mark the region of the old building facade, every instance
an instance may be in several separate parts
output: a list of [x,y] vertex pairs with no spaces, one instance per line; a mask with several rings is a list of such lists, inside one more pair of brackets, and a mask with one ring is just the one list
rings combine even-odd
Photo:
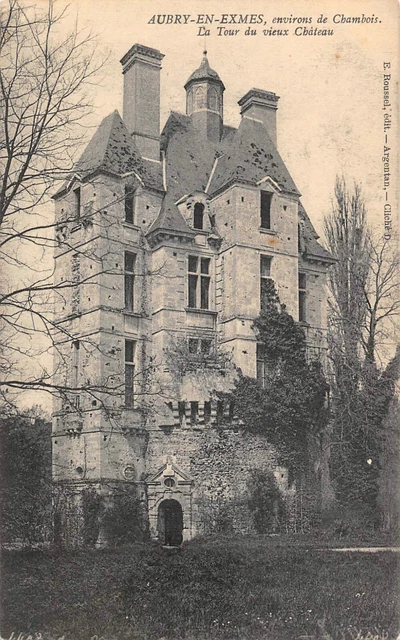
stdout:
[[144,505],[151,536],[167,543],[206,531],[219,505],[232,506],[233,528],[243,531],[252,529],[245,508],[233,510],[233,504],[242,504],[254,469],[273,470],[282,491],[289,491],[287,469],[278,468],[274,449],[262,438],[240,431],[230,408],[217,401],[213,392],[230,389],[237,367],[246,375],[263,378],[263,364],[251,322],[261,313],[264,283],[272,278],[289,312],[304,326],[310,350],[324,350],[326,321],[325,271],[331,262],[299,200],[300,194],[278,152],[276,119],[278,96],[268,91],[252,88],[239,102],[242,121],[237,129],[223,124],[224,83],[208,63],[207,54],[185,84],[186,114],[172,112],[160,134],[160,78],[162,53],[142,45],[134,45],[121,60],[124,80],[123,119],[116,111],[103,120],[76,166],[74,173],[54,197],[57,222],[56,279],[66,285],[56,293],[55,306],[59,330],[55,380],[68,391],[55,403],[53,425],[53,474],[56,487],[68,487],[73,498],[69,513],[60,514],[68,538],[68,524],[80,516],[82,490],[89,487],[111,504],[116,490],[130,490]]

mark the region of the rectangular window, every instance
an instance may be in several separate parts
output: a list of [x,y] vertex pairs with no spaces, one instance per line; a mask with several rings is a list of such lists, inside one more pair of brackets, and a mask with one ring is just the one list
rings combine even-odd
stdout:
[[134,404],[134,389],[135,367],[134,360],[135,356],[135,352],[136,342],[129,340],[125,340],[125,406],[128,408],[133,408]]
[[299,322],[306,322],[307,318],[307,312],[306,308],[307,304],[306,279],[306,273],[298,273],[298,285],[299,307]]
[[188,256],[188,306],[192,308],[209,309],[210,299],[210,259],[196,256]]
[[211,402],[209,401],[205,401],[204,404],[204,424],[209,424],[209,423],[211,419]]
[[136,255],[129,252],[125,252],[124,259],[124,302],[125,310],[130,311],[134,311],[134,294],[135,272]]
[[186,404],[183,400],[178,402],[178,406],[179,420],[180,426],[185,426],[186,420]]
[[191,425],[193,425],[197,424],[198,420],[199,408],[199,403],[194,401],[193,400],[190,404],[191,415],[190,422],[191,420]]
[[260,224],[261,228],[266,229],[271,229],[271,209],[272,193],[265,191],[260,191]]
[[212,339],[208,339],[188,338],[188,349],[190,354],[200,355],[207,356],[211,355],[212,349]]
[[223,420],[224,416],[224,403],[222,400],[218,400],[217,402],[216,413],[216,420],[219,425]]
[[271,291],[271,285],[272,281],[271,276],[271,257],[261,255],[260,258],[260,309],[263,310],[268,302]]
[[81,213],[81,188],[79,187],[73,190],[74,198],[75,217],[79,220]]
[[256,360],[257,370],[256,374],[257,380],[264,389],[265,387],[265,372],[266,374],[265,359],[264,346],[257,343],[256,350]]
[[73,352],[73,381],[72,383],[74,388],[78,388],[79,378],[79,356],[80,344],[79,340],[75,340],[72,344]]
[[125,208],[125,221],[132,224],[134,223],[134,198],[135,192],[131,186],[125,185],[125,196],[124,200]]

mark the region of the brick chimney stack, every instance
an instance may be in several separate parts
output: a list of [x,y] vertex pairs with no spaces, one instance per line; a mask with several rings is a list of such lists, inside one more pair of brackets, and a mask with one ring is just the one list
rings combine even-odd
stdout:
[[279,97],[275,93],[259,89],[252,88],[237,102],[241,108],[240,114],[244,117],[259,121],[263,123],[276,148],[277,146],[277,135],[276,118],[277,104]]
[[160,51],[136,43],[124,56],[121,60],[124,76],[123,119],[137,146],[143,157],[159,161],[160,157],[160,81],[161,61],[164,56]]

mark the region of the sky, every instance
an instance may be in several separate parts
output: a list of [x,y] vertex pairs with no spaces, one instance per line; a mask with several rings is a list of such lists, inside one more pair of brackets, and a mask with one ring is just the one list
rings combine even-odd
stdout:
[[[343,174],[350,184],[353,180],[361,183],[371,223],[383,230],[383,206],[385,199],[382,158],[384,142],[383,119],[383,75],[390,73],[392,126],[389,139],[392,176],[389,195],[394,209],[397,198],[397,139],[394,120],[397,104],[396,72],[398,55],[398,4],[392,0],[350,0],[332,2],[310,0],[260,1],[241,2],[220,0],[185,1],[93,0],[72,0],[69,13],[77,12],[80,25],[98,34],[101,53],[110,55],[101,85],[93,88],[96,109],[93,115],[93,126],[116,108],[122,113],[122,79],[120,59],[135,42],[159,49],[165,55],[161,79],[161,127],[165,122],[170,110],[185,111],[184,84],[193,70],[199,66],[204,45],[199,15],[214,15],[214,19],[240,20],[237,14],[263,16],[262,24],[253,24],[250,28],[257,31],[256,35],[244,35],[248,25],[214,23],[202,27],[209,30],[206,43],[210,65],[218,72],[226,87],[224,98],[224,121],[236,127],[240,121],[238,100],[252,87],[273,91],[280,96],[278,111],[278,148],[303,196],[303,202],[318,231],[322,235],[322,218],[330,209],[336,174]],[[312,18],[312,23],[287,22],[283,25],[272,21],[276,18]],[[187,24],[165,24],[167,20],[183,14],[190,16]],[[331,36],[303,35],[305,29],[312,30],[334,30]],[[289,29],[288,36],[263,35],[271,29]],[[239,28],[237,35],[217,35],[226,28],[230,32]],[[353,17],[360,17],[361,25],[346,22]],[[385,62],[391,62],[390,72],[382,68]],[[393,224],[398,225],[398,217],[394,214]]]
[[[318,233],[323,237],[323,217],[330,212],[336,175],[344,175],[349,185],[354,181],[361,184],[370,223],[380,233],[384,233],[384,204],[391,203],[392,228],[397,231],[399,226],[398,199],[398,101],[397,78],[399,38],[398,5],[396,0],[259,0],[250,0],[245,3],[234,0],[162,0],[56,0],[60,9],[68,5],[64,26],[66,33],[78,19],[79,28],[98,35],[98,56],[109,57],[99,80],[90,88],[95,107],[88,120],[87,140],[105,116],[116,109],[122,114],[122,69],[119,60],[136,42],[158,49],[164,54],[161,76],[161,128],[172,110],[185,112],[184,85],[191,73],[200,65],[203,50],[206,45],[210,66],[218,72],[226,87],[224,95],[224,123],[237,127],[241,119],[237,101],[252,87],[275,92],[280,97],[277,117],[278,149],[302,195],[302,201]],[[382,160],[386,145],[389,154],[391,179],[384,191]],[[384,75],[390,75],[388,104],[384,110]],[[257,24],[232,24],[239,21],[239,13],[247,22],[254,13]],[[186,24],[169,24],[184,15],[189,16]],[[391,118],[391,128],[384,131],[384,116]],[[314,35],[315,30],[333,31],[333,35]],[[212,24],[202,25],[206,15],[214,17]],[[287,36],[272,34],[272,30],[287,30]],[[45,7],[47,0],[36,0],[37,7]],[[245,35],[249,27],[256,35]],[[226,27],[228,35],[219,35]],[[205,40],[203,36],[205,29],[209,31]],[[50,206],[45,215],[52,215]]]

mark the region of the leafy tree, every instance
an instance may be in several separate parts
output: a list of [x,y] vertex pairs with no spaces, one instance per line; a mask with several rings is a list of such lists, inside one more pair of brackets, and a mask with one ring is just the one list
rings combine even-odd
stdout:
[[332,432],[331,463],[337,498],[346,506],[355,505],[369,513],[372,520],[376,519],[378,490],[381,471],[379,465],[383,426],[394,393],[393,378],[395,367],[392,362],[385,370],[377,364],[384,353],[384,347],[391,331],[390,323],[399,314],[399,259],[397,249],[391,237],[377,238],[367,226],[366,207],[359,184],[349,188],[344,178],[337,178],[332,212],[325,220],[325,232],[329,249],[339,260],[331,269],[329,282],[330,286],[329,351],[332,370],[332,401],[334,418]]
[[11,543],[18,542],[29,545],[40,542],[45,542],[51,540],[52,516],[51,462],[51,425],[48,419],[34,411],[29,414],[2,418],[0,422],[0,458],[1,478],[0,487],[2,532],[4,541]]
[[295,472],[305,471],[308,467],[310,438],[318,439],[328,419],[327,395],[329,388],[323,373],[321,365],[318,361],[308,362],[306,356],[306,338],[303,330],[286,310],[285,305],[280,303],[273,282],[267,299],[268,301],[260,315],[254,322],[253,327],[258,341],[263,348],[266,373],[264,383],[245,376],[240,375],[229,398],[235,405],[235,412],[246,430],[262,434],[277,448],[280,463],[290,467]]

